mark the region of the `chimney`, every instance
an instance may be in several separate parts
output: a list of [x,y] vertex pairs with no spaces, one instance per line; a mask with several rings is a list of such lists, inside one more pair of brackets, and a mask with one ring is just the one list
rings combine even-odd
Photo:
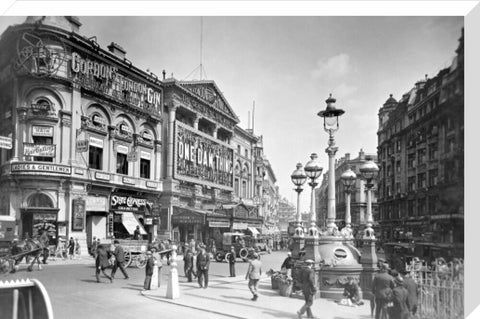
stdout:
[[109,51],[115,55],[123,60],[125,58],[126,52],[121,46],[116,43],[113,42],[107,47]]
[[359,159],[361,160],[365,159],[365,154],[363,150],[364,149],[360,149],[359,155]]
[[350,161],[350,153],[346,153],[345,155],[345,159],[347,162]]

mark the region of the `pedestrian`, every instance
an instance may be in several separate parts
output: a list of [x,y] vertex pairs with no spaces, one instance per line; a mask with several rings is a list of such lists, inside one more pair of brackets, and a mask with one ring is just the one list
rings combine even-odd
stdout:
[[95,253],[97,245],[97,241],[95,236],[94,236],[91,244],[88,251],[89,251],[89,254],[94,257],[95,255]]
[[344,288],[343,296],[347,297],[354,305],[363,305],[362,297],[362,293],[360,288],[357,282],[354,277],[348,275],[347,279],[348,281]]
[[286,257],[281,266],[281,270],[287,274],[287,276],[291,276],[291,274],[295,261],[292,257],[292,256],[291,252],[288,252]]
[[298,318],[302,318],[302,315],[306,312],[308,318],[314,318],[312,313],[311,308],[313,304],[313,299],[317,291],[316,287],[315,278],[315,274],[313,268],[314,261],[308,258],[305,262],[306,268],[302,269],[300,276],[300,281],[302,284],[302,291],[304,296],[305,304],[301,307],[299,311],[297,311]]
[[39,241],[40,243],[43,248],[43,253],[42,251],[43,258],[42,262],[43,264],[47,264],[47,260],[49,256],[50,252],[48,246],[49,248],[49,245],[50,239],[48,235],[47,230],[44,229],[39,239]]
[[129,277],[124,267],[125,258],[124,255],[124,250],[122,246],[120,245],[118,240],[114,240],[114,244],[115,248],[113,253],[115,257],[115,259],[111,274],[112,279],[115,279],[114,278],[117,268],[120,268],[125,278],[125,279],[129,279]]
[[133,239],[135,240],[139,240],[140,238],[140,228],[137,224],[135,231],[134,229]]
[[184,269],[185,275],[187,278],[188,282],[192,282],[192,278],[194,262],[193,254],[191,249],[189,246],[189,244],[186,244],[186,249],[184,255]]
[[151,251],[147,251],[146,253],[147,261],[145,269],[146,269],[146,275],[144,283],[144,290],[150,290],[151,283],[153,272],[154,267],[154,263],[155,261]]
[[230,252],[227,256],[228,260],[230,273],[230,277],[236,277],[235,269],[236,255],[234,246],[231,246]]
[[210,262],[210,256],[207,252],[206,254],[205,246],[201,245],[200,247],[200,251],[197,257],[196,263],[197,269],[198,283],[200,287],[201,289],[202,287],[206,289],[208,286],[208,274]]
[[410,273],[406,272],[404,274],[403,281],[403,285],[407,290],[408,294],[407,298],[407,302],[411,316],[415,316],[417,311],[418,305],[418,286],[414,279],[412,277]]
[[393,290],[393,298],[392,296],[393,306],[389,311],[390,319],[408,319],[410,315],[409,309],[407,303],[408,292],[406,288],[405,288],[403,284],[404,280],[400,275],[397,275],[394,281],[395,287]]
[[109,266],[109,259],[107,251],[103,245],[98,245],[95,252],[96,277],[97,283],[100,283],[100,279],[99,275],[101,270],[106,278],[109,279],[111,283],[113,282],[113,278],[105,273],[105,269]]
[[67,247],[68,249],[68,251],[69,259],[73,259],[75,250],[75,241],[73,237],[70,237],[70,239]]
[[245,278],[249,280],[248,284],[248,288],[249,288],[253,295],[252,299],[250,300],[256,301],[258,298],[258,293],[257,289],[258,283],[262,273],[262,269],[261,268],[262,264],[258,259],[258,254],[254,253],[252,256],[253,259],[250,261],[247,272]]
[[[387,271],[387,265],[383,262],[379,262],[379,271],[374,277],[372,284],[372,294],[374,299],[375,309],[375,319],[379,319],[382,311],[386,312],[387,308],[387,304],[392,300],[393,288],[395,287],[394,283],[394,279]],[[383,315],[386,316],[386,314]]]
[[79,241],[78,243],[78,238],[75,238],[75,255],[79,257],[80,257],[81,247]]

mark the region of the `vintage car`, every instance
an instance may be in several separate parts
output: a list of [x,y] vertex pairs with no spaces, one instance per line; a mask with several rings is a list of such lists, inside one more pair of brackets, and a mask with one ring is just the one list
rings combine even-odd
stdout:
[[247,261],[250,256],[255,252],[255,249],[249,246],[246,240],[248,238],[245,234],[237,232],[228,232],[223,234],[222,243],[217,248],[215,259],[217,262],[228,261],[228,255],[231,254],[231,247],[233,246],[235,250],[236,258],[240,258],[244,261]]

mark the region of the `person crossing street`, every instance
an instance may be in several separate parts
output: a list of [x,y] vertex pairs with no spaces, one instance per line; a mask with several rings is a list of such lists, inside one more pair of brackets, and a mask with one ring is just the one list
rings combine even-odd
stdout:
[[125,279],[129,279],[129,277],[124,267],[125,258],[124,254],[124,250],[122,246],[120,245],[118,240],[114,240],[114,243],[115,249],[113,253],[115,257],[115,261],[112,269],[111,276],[113,280],[117,269],[120,268],[125,278]]

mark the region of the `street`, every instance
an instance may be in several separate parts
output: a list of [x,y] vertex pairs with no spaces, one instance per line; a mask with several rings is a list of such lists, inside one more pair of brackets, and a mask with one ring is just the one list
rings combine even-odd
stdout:
[[[264,274],[259,286],[260,297],[259,302],[252,304],[251,295],[247,287],[247,282],[244,278],[248,264],[239,260],[236,265],[237,278],[229,278],[228,263],[211,262],[210,271],[210,285],[208,289],[200,289],[195,281],[189,284],[183,274],[183,260],[178,262],[180,293],[180,298],[173,300],[165,299],[165,293],[170,267],[165,265],[162,269],[162,287],[158,290],[142,294],[145,269],[127,268],[130,279],[126,281],[118,270],[114,281],[111,285],[105,277],[102,283],[96,283],[93,259],[86,259],[67,261],[52,261],[40,271],[35,267],[33,272],[27,272],[24,264],[18,273],[5,275],[2,280],[29,278],[39,279],[47,289],[52,303],[55,318],[119,318],[152,318],[160,316],[164,318],[183,318],[194,315],[195,318],[296,318],[295,312],[303,303],[302,299],[280,297],[277,291],[271,290],[270,281]],[[278,270],[286,255],[284,251],[261,255],[264,273],[271,268]],[[351,312],[343,314],[340,318],[368,318],[366,307],[341,309],[332,302],[328,302],[329,309],[338,309]],[[318,316],[322,312],[322,318],[329,318],[326,314],[333,315],[335,310],[327,310],[322,301],[322,307],[320,301],[315,302],[314,311]],[[358,312],[354,309],[361,310],[362,315]]]

